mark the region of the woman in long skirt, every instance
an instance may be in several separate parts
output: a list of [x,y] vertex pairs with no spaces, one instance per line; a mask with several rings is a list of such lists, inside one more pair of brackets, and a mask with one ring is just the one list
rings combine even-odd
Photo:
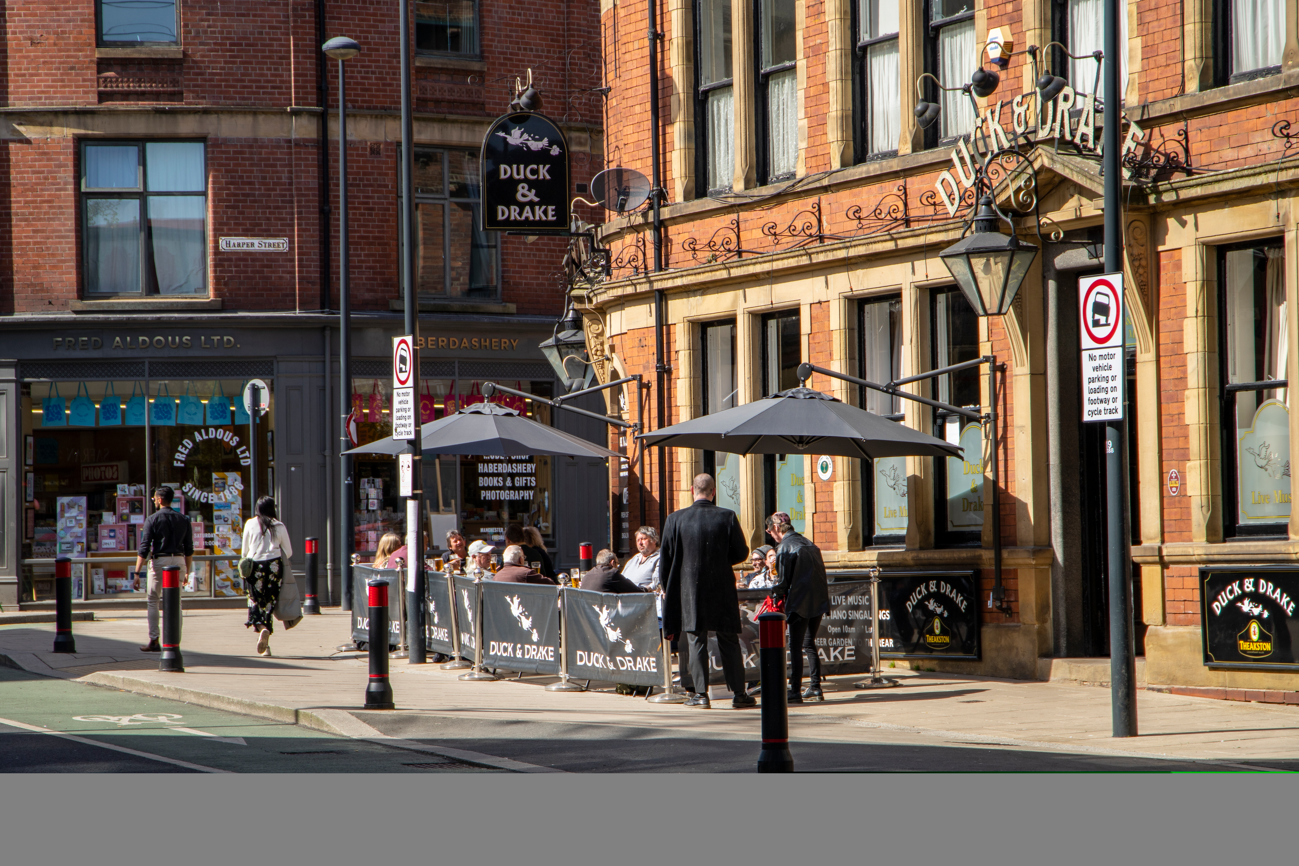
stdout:
[[[246,522],[243,532],[242,557],[253,561],[252,573],[245,580],[248,598],[248,618],[245,626],[253,629],[258,633],[257,648],[259,655],[270,656],[269,642],[274,628],[274,613],[286,575],[290,575],[289,562],[293,552],[287,529],[278,518],[275,501],[272,497],[263,496],[256,502],[255,515]],[[289,622],[285,627],[290,627],[297,622]]]

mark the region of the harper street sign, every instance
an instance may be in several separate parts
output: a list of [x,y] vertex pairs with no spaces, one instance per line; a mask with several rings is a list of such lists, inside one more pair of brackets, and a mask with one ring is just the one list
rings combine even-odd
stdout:
[[524,231],[528,234],[566,233],[569,229],[569,154],[566,139],[557,125],[543,115],[530,112],[517,112],[502,116],[492,123],[483,142],[481,158],[482,184],[482,226],[484,230]]

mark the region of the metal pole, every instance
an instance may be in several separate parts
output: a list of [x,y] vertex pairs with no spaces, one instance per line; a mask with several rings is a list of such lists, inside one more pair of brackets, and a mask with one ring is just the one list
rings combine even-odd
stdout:
[[[1109,588],[1112,707],[1112,733],[1115,738],[1137,736],[1136,686],[1132,620],[1132,609],[1125,420],[1106,422],[1108,577]],[[1105,75],[1103,145],[1104,201],[1104,254],[1106,271],[1116,273],[1123,271],[1120,157],[1121,119],[1121,97],[1119,77],[1119,0],[1105,0],[1103,40]]]
[[257,471],[257,424],[260,402],[260,386],[253,384],[249,386],[251,409],[249,413],[249,447],[250,467],[249,492],[251,505],[255,516],[258,496]]
[[347,423],[351,412],[351,370],[350,297],[349,274],[350,270],[346,147],[347,135],[344,60],[339,60],[339,200],[340,204],[339,229],[340,391],[340,477],[339,564],[343,611],[351,611],[355,602],[351,566],[351,554],[354,541],[354,496],[351,457],[345,453],[351,446]]
[[870,586],[870,598],[872,622],[871,647],[872,653],[872,662],[871,679],[853,684],[855,688],[868,689],[900,686],[899,680],[882,676],[880,658],[879,593],[878,586],[880,582],[878,568],[871,568]]
[[[412,92],[410,16],[410,0],[401,0],[399,33],[401,57],[400,68],[402,141],[401,153],[402,211],[402,268],[405,335],[410,335],[413,368],[412,387],[418,396],[420,388],[420,367],[418,345],[418,310],[415,287],[415,273],[413,152],[414,148]],[[407,505],[407,529],[408,567],[411,571],[408,583],[408,660],[410,664],[424,664],[427,660],[425,634],[426,609],[420,601],[426,594],[421,508],[422,504],[422,464],[420,429],[417,421],[415,440],[407,444],[407,453],[412,455],[412,489]]]
[[684,703],[687,698],[681,693],[674,691],[672,683],[671,641],[667,640],[660,628],[660,635],[663,659],[664,676],[663,693],[650,696],[646,699],[652,703]]
[[1012,613],[1011,608],[1006,604],[1003,579],[1001,523],[999,504],[999,454],[997,425],[998,421],[997,408],[998,404],[997,373],[997,365],[994,358],[989,361],[989,388],[991,407],[988,416],[989,435],[991,444],[990,467],[990,481],[991,485],[990,500],[993,546],[994,568],[994,586],[992,592],[992,598],[995,608],[1008,616]]
[[546,686],[544,691],[553,692],[581,692],[587,689],[570,680],[568,670],[567,649],[567,630],[564,619],[565,606],[563,600],[565,589],[561,588],[557,596],[557,602],[559,606],[560,622],[560,681]]
[[484,671],[482,663],[482,594],[481,580],[476,580],[477,587],[477,597],[475,601],[476,611],[474,626],[475,631],[474,664],[472,669],[458,678],[463,681],[493,681],[499,679],[495,675]]
[[658,72],[660,35],[657,29],[657,0],[647,0],[647,33],[649,45],[649,74],[652,190],[651,195],[653,227],[653,268],[656,273],[663,271],[662,238],[662,224],[660,210],[660,203],[662,195],[661,161],[659,132],[659,85]]
[[464,670],[472,666],[463,659],[460,653],[460,638],[458,608],[456,603],[454,579],[450,573],[445,573],[445,577],[448,583],[449,595],[451,602],[451,609],[450,613],[452,629],[452,644],[453,650],[450,661],[440,666],[442,670]]

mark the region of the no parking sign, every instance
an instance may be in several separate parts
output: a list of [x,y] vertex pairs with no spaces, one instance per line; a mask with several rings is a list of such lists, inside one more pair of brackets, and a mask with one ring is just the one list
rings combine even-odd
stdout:
[[1081,419],[1086,422],[1119,420],[1123,418],[1123,384],[1125,376],[1123,274],[1115,273],[1079,279],[1081,369],[1083,402]]

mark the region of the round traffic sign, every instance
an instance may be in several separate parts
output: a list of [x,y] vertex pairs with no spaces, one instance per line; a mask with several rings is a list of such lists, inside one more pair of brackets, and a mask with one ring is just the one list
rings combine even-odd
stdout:
[[258,390],[258,400],[256,408],[260,413],[264,413],[269,407],[270,388],[262,379],[253,379],[246,384],[242,397],[244,407],[246,412],[251,416],[254,410],[253,399],[253,389],[255,385]]
[[409,336],[402,336],[394,339],[393,356],[393,364],[394,386],[398,388],[410,387],[412,381],[414,369],[411,342]]
[[1082,304],[1082,324],[1087,337],[1098,347],[1109,347],[1122,321],[1121,308],[1122,300],[1117,289],[1108,279],[1101,278],[1092,282],[1085,292]]

